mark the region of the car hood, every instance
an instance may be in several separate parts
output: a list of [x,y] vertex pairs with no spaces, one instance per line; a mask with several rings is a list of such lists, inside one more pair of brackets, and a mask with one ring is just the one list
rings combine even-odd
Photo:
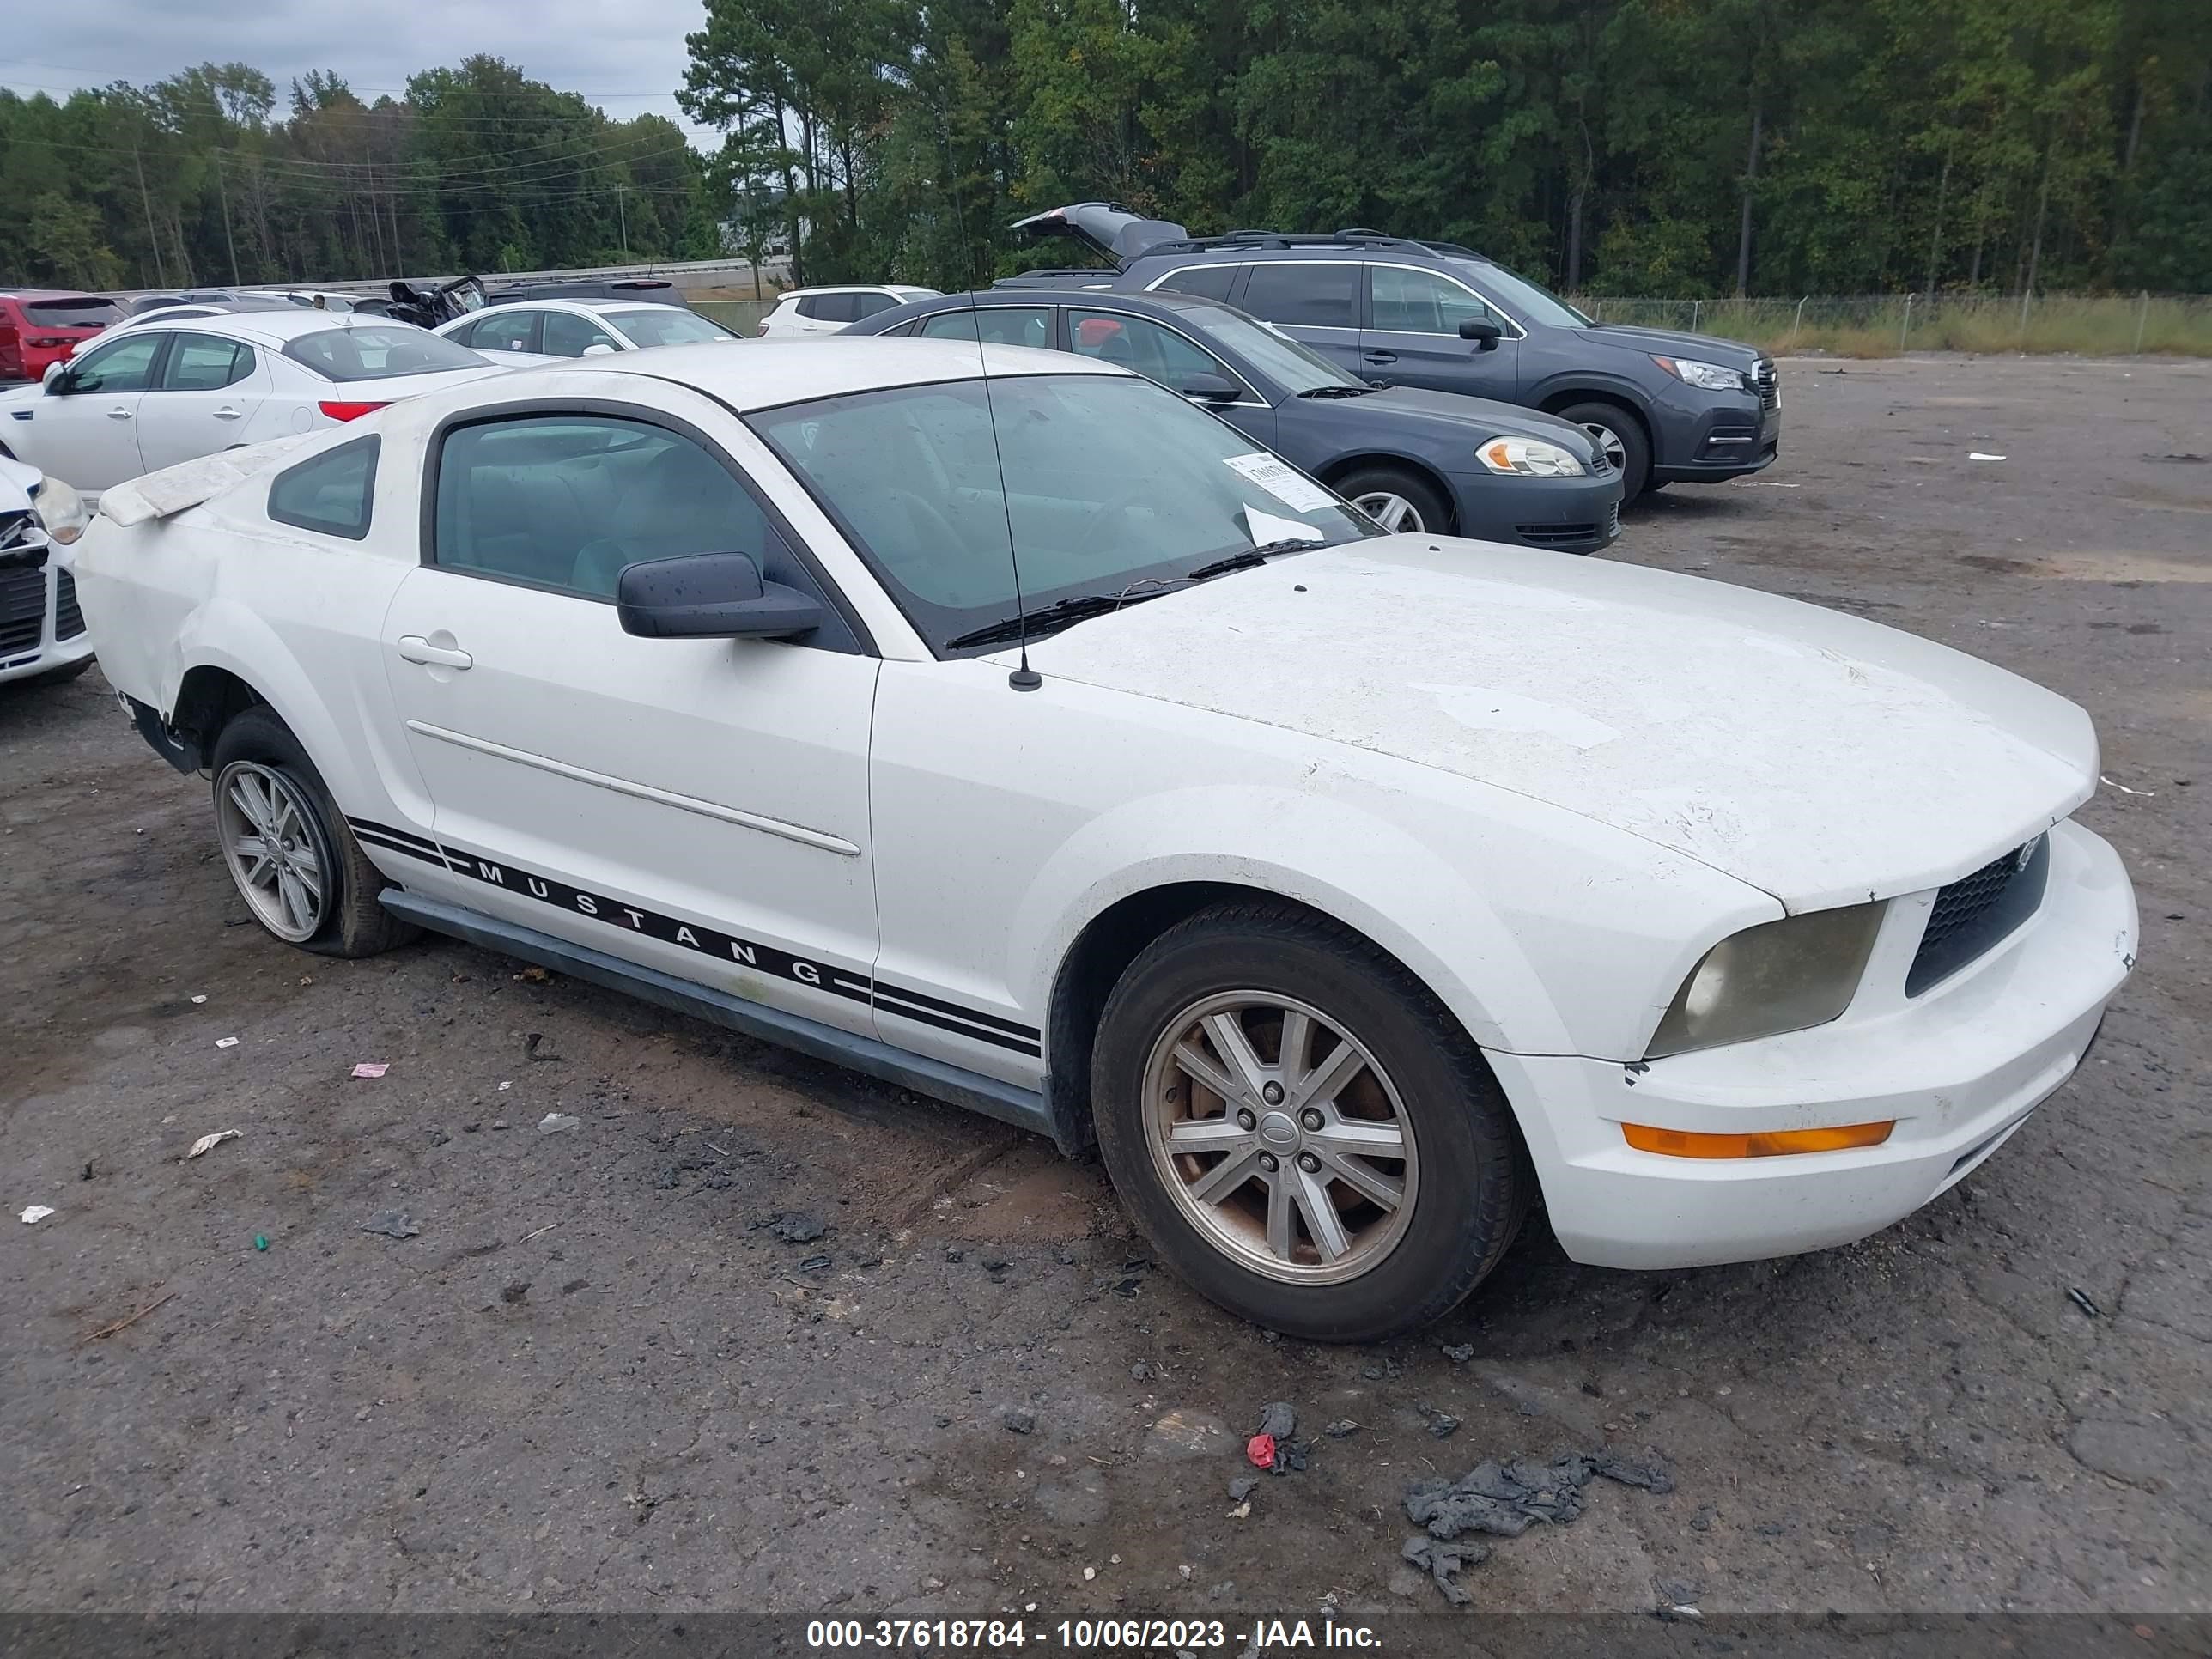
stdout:
[[1583,331],[1583,337],[1596,345],[1614,347],[1640,354],[1658,354],[1747,370],[1764,357],[1759,349],[1743,343],[1690,332],[1601,325]]
[[[1475,443],[1499,435],[1537,438],[1565,448],[1588,465],[1594,462],[1596,449],[1587,431],[1576,424],[1544,413],[1485,398],[1428,390],[1393,386],[1358,398],[1304,401],[1426,426],[1447,424]],[[1470,471],[1474,462],[1470,447],[1467,459]]]
[[2010,673],[1929,641],[1842,614],[1716,581],[1602,561],[1439,537],[1395,535],[1287,557],[1082,623],[1029,647],[1042,673],[1244,719],[1401,758],[1553,804],[1668,848],[1766,890],[1793,911],[1890,896],[1952,881],[2065,817],[2093,793],[2095,738],[2081,708]]

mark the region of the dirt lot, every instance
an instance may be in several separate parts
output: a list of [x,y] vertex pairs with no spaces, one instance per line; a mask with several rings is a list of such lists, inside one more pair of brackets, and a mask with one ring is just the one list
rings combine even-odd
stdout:
[[[1929,1610],[2212,1611],[2212,1157],[2205,917],[2212,913],[2212,366],[2039,360],[1787,365],[1787,458],[1755,482],[1668,492],[1634,513],[1618,556],[1848,608],[2013,666],[2084,702],[2098,718],[2111,786],[2082,814],[2128,858],[2145,915],[2142,958],[2089,1066],[1965,1187],[1861,1247],[1771,1264],[1649,1276],[1576,1268],[1537,1224],[1461,1313],[1425,1336],[1367,1351],[1279,1342],[1220,1315],[1145,1264],[1099,1175],[1012,1131],[459,945],[437,942],[351,965],[288,952],[248,924],[212,848],[205,785],[160,765],[119,718],[99,678],[0,699],[0,990],[7,1253],[0,1260],[0,1482],[11,1510],[0,1606],[15,1610],[748,1610],[1040,1613],[1350,1608],[1444,1610],[1434,1589],[1398,1565],[1404,1481],[1502,1453],[1654,1449],[1674,1469],[1670,1494],[1596,1482],[1581,1522],[1504,1542],[1466,1577],[1480,1609]],[[1295,1402],[1304,1434],[1340,1418],[1363,1425],[1231,1510],[1242,1438],[1273,1400]],[[768,1222],[793,1211],[819,1218],[826,1236],[788,1243]],[[420,1222],[404,1240],[361,1230],[389,1206]],[[243,1137],[182,1163],[196,1136],[228,1127]]]

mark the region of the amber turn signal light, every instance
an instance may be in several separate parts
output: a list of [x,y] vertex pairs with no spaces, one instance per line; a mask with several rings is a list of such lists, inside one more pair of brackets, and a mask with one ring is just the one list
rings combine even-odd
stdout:
[[1894,1120],[1850,1126],[1744,1133],[1710,1133],[1676,1131],[1630,1123],[1621,1125],[1628,1145],[1638,1150],[1669,1156],[1710,1159],[1751,1158],[1878,1146],[1887,1140],[1894,1127]]

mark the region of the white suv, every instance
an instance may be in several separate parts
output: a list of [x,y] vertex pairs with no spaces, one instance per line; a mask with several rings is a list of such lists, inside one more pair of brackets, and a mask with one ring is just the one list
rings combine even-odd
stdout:
[[817,336],[838,333],[848,324],[907,302],[939,296],[940,291],[925,287],[892,284],[808,288],[787,290],[758,325],[758,334],[764,337]]
[[66,483],[44,477],[37,469],[0,456],[0,683],[28,680],[52,682],[74,678],[90,667],[94,653],[77,600],[73,574],[55,558],[54,548],[75,540],[87,520],[75,492]]
[[[2119,857],[2071,816],[2096,787],[2096,741],[2081,708],[2021,679],[1910,634],[1726,583],[1544,550],[1383,530],[1345,501],[1164,386],[1070,353],[868,337],[790,347],[677,346],[516,371],[398,403],[350,426],[111,489],[75,561],[104,672],[172,764],[211,775],[218,848],[250,910],[276,939],[333,956],[368,956],[425,927],[653,1000],[1099,1152],[1153,1253],[1216,1300],[1273,1328],[1317,1339],[1370,1340],[1442,1314],[1494,1267],[1535,1201],[1571,1258],[1606,1267],[1685,1267],[1853,1241],[1905,1215],[1976,1169],[2075,1069],[2135,958],[2136,909]],[[2077,1167],[2046,1156],[2014,1172],[2023,1199]]]

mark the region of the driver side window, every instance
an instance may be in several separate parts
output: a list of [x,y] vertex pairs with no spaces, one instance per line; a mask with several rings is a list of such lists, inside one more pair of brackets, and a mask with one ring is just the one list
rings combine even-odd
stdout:
[[66,390],[70,394],[143,392],[151,386],[155,360],[167,336],[158,330],[104,344],[73,361],[68,372]]
[[1239,378],[1218,359],[1176,331],[1152,320],[1125,313],[1071,309],[1068,314],[1071,344],[1076,354],[1126,367],[1174,391],[1181,392],[1197,376],[1213,376],[1234,386],[1242,386]]
[[544,317],[542,351],[563,357],[580,357],[592,345],[602,345],[611,350],[619,349],[619,344],[610,332],[586,318],[574,313],[548,311]]
[[1370,268],[1370,326],[1374,331],[1455,336],[1462,323],[1471,319],[1489,322],[1510,333],[1511,325],[1470,291],[1432,272],[1377,264]]

